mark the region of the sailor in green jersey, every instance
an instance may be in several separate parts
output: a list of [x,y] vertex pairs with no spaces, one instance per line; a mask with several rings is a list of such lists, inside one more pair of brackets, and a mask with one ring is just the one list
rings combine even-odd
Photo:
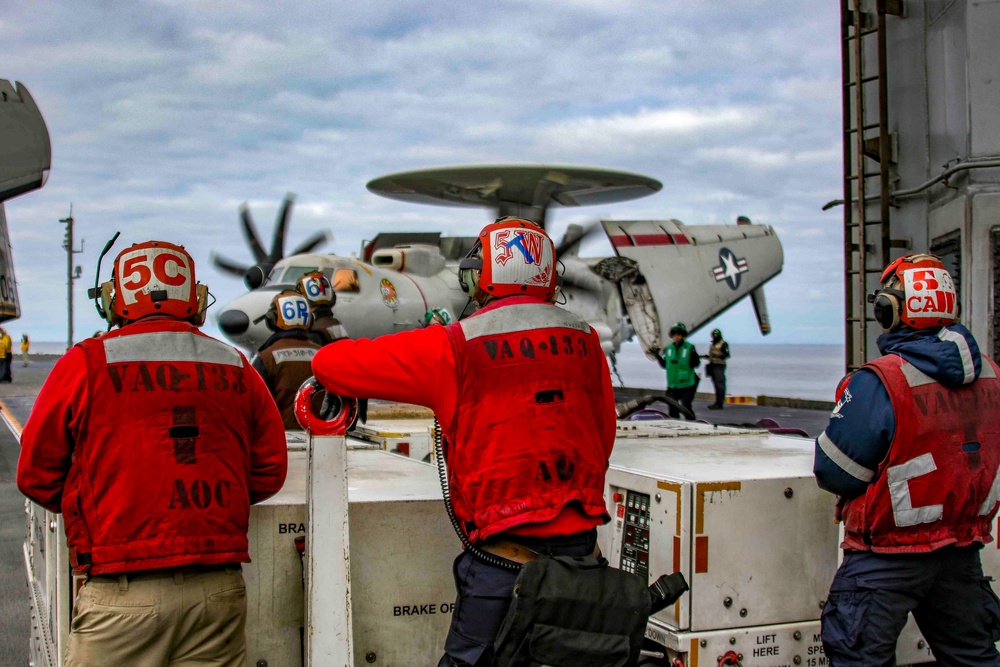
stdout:
[[[671,327],[669,334],[674,342],[661,352],[654,349],[661,367],[666,368],[667,384],[667,395],[676,400],[690,412],[690,419],[694,418],[692,404],[700,378],[694,370],[700,363],[700,357],[692,344],[686,341],[687,329],[685,324],[678,322]],[[669,415],[673,418],[678,418],[681,412],[672,404],[669,408]]]

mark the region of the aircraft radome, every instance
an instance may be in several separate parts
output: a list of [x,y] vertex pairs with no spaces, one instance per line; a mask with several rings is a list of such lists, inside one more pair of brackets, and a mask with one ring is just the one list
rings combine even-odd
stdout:
[[[770,332],[762,285],[782,271],[783,251],[773,227],[755,224],[690,226],[671,220],[600,221],[617,255],[603,258],[579,258],[578,244],[589,231],[572,224],[556,247],[563,280],[558,304],[588,321],[600,335],[605,353],[615,353],[623,342],[636,335],[645,351],[664,347],[671,324],[684,321],[691,333],[743,298],[751,295],[761,333]],[[219,329],[234,343],[253,352],[270,336],[261,317],[276,292],[293,287],[301,274],[318,269],[329,276],[338,296],[334,312],[352,338],[371,337],[419,327],[428,308],[445,308],[455,320],[474,311],[457,280],[457,264],[472,248],[476,237],[444,237],[439,233],[380,233],[362,246],[360,258],[310,252],[324,237],[316,234],[286,258],[282,252],[292,200],[287,197],[281,211],[269,254],[264,251],[245,206],[242,210],[243,231],[258,263],[246,267],[215,255],[216,266],[229,273],[243,276],[251,292],[228,304],[218,316]],[[498,216],[515,215],[544,225],[549,207],[615,203],[653,194],[661,189],[661,183],[643,175],[606,169],[556,165],[477,165],[433,168],[396,173],[372,180],[366,187],[375,194],[409,202],[494,208]]]

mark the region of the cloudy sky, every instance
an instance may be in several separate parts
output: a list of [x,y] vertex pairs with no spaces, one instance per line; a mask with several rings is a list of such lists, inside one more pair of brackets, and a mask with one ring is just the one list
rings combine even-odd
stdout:
[[[738,0],[575,0],[467,2],[455,0],[335,3],[142,0],[126,3],[35,0],[30,3],[0,2],[0,77],[25,83],[45,116],[53,144],[53,167],[46,187],[6,203],[23,314],[8,330],[52,342],[66,339],[66,284],[62,224],[72,202],[77,238],[86,238],[75,296],[77,339],[102,326],[84,292],[94,281],[98,253],[116,229],[122,232],[117,248],[154,237],[184,244],[195,258],[200,276],[222,305],[244,291],[241,281],[216,271],[207,261],[212,250],[249,263],[250,255],[238,230],[238,205],[248,200],[261,233],[268,238],[281,198],[288,191],[298,194],[287,247],[324,228],[334,232],[332,251],[347,255],[381,230],[435,230],[469,236],[488,220],[486,211],[405,204],[377,197],[363,187],[372,178],[399,170],[464,163],[542,162],[602,166],[645,174],[664,182],[660,194],[604,208],[552,210],[550,228],[558,237],[566,224],[595,218],[675,218],[690,224],[732,223],[740,213],[777,228],[785,250],[784,272],[766,287],[774,331],[767,340],[760,337],[748,302],[716,320],[732,342],[842,342],[841,209],[821,212],[823,203],[841,197],[841,174],[838,17],[836,3]],[[602,238],[585,246],[585,255],[612,254]]]

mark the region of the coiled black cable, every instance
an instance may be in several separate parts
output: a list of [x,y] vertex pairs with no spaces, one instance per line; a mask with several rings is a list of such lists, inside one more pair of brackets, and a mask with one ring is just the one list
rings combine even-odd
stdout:
[[455,531],[463,545],[473,556],[493,566],[513,571],[520,571],[521,565],[482,551],[472,544],[462,529],[453,509],[443,453],[441,427],[435,416],[432,432],[437,466],[442,492],[443,499],[447,514],[453,526]]

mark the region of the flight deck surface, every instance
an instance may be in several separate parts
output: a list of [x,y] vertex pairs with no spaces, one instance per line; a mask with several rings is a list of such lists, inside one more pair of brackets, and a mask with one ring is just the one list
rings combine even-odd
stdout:
[[[386,660],[391,656],[391,641],[374,647],[374,642],[384,634],[388,638],[417,623],[423,628],[421,635],[437,643],[444,635],[445,611],[452,594],[450,558],[438,559],[442,547],[451,554],[460,548],[441,506],[441,492],[434,465],[388,454],[378,444],[353,441],[347,460],[351,471],[348,493],[352,508],[351,531],[356,540],[352,578],[367,582],[355,601],[360,633]],[[0,515],[8,517],[0,537],[0,573],[7,573],[0,590],[0,664],[18,664],[25,657],[30,629],[30,607],[24,584],[23,541],[25,501],[14,485],[18,448],[16,436],[29,416],[39,390],[56,362],[57,357],[33,357],[29,368],[14,364],[14,383],[0,385],[0,413],[10,428],[0,433]],[[696,482],[728,476],[740,465],[714,461],[702,467],[682,463],[700,447],[704,453],[705,438],[691,437],[725,433],[726,450],[743,461],[751,448],[760,447],[756,454],[768,457],[770,449],[781,450],[767,434],[740,426],[771,415],[785,426],[796,425],[776,413],[795,410],[774,407],[728,406],[724,411],[708,411],[705,404],[695,402],[697,415],[738,425],[734,428],[718,428],[712,424],[670,421],[620,422],[618,437],[632,444],[616,453],[616,466],[653,468],[659,478],[665,464],[662,449],[666,440],[681,458],[673,457],[675,474],[681,467]],[[256,520],[249,536],[255,553],[254,563],[244,569],[249,586],[268,590],[272,579],[301,582],[301,564],[291,542],[303,531],[306,472],[305,434],[293,431],[289,435],[289,474],[280,493],[254,508]],[[296,596],[255,594],[260,603],[253,621],[274,632],[256,633],[251,643],[256,651],[276,655],[282,647],[297,646],[301,621],[301,598]],[[420,567],[418,580],[380,585],[398,561],[412,562],[419,552],[419,561],[435,565]],[[425,616],[396,616],[397,610],[416,603],[429,608],[435,604],[440,614]],[[372,428],[385,436],[397,415],[394,411],[388,420],[372,421]],[[802,410],[817,423],[825,423],[826,413]],[[812,448],[799,440],[800,455]],[[387,406],[373,402],[372,412]],[[807,468],[804,460],[797,462],[800,469]]]

